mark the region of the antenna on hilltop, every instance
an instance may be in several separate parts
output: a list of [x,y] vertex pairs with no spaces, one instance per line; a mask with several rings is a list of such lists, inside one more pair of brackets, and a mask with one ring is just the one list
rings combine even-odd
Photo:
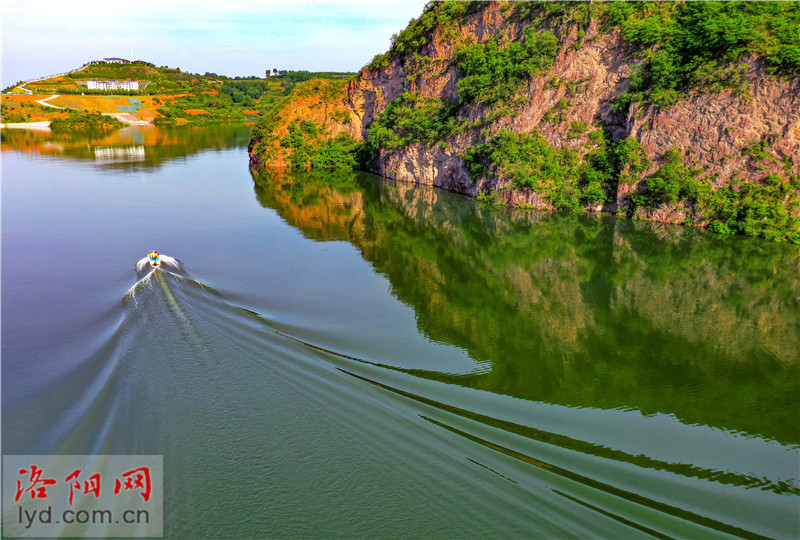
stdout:
[[131,62],[135,61],[134,60],[133,51],[133,46],[131,43]]

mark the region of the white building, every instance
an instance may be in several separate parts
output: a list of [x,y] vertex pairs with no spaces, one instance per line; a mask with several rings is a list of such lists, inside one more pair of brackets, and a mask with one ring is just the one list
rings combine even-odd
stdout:
[[115,90],[139,90],[139,86],[138,81],[130,80],[125,81],[107,80],[101,80],[93,79],[88,81],[87,85],[88,89]]

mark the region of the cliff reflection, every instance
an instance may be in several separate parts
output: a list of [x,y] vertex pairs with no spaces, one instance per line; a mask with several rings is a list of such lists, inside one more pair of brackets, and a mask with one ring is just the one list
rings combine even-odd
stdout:
[[348,240],[376,270],[389,279],[396,297],[416,310],[419,331],[433,339],[466,349],[474,359],[487,362],[492,369],[463,377],[418,370],[415,375],[531,400],[574,406],[636,409],[645,414],[672,413],[684,421],[762,435],[790,444],[800,443],[796,409],[800,386],[800,260],[796,247],[743,238],[719,240],[697,230],[590,215],[543,213],[487,206],[461,196],[415,184],[395,183],[364,174],[317,177],[307,174],[253,171],[256,196],[262,205],[276,210],[287,222],[315,241]]

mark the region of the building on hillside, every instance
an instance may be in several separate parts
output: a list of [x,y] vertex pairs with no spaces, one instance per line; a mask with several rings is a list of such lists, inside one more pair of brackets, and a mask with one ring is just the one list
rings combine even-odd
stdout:
[[130,60],[125,59],[121,58],[104,58],[103,61],[107,63],[130,63]]
[[125,81],[107,80],[102,80],[92,79],[87,82],[87,89],[114,90],[139,90],[139,85],[138,81],[130,80]]

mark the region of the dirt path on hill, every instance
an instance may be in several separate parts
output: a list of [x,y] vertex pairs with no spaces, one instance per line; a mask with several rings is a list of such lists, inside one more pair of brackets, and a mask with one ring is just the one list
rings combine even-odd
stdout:
[[52,95],[51,97],[41,100],[39,100],[36,102],[44,106],[60,109],[66,109],[63,107],[61,107],[47,103],[47,101],[60,97],[60,95]]

